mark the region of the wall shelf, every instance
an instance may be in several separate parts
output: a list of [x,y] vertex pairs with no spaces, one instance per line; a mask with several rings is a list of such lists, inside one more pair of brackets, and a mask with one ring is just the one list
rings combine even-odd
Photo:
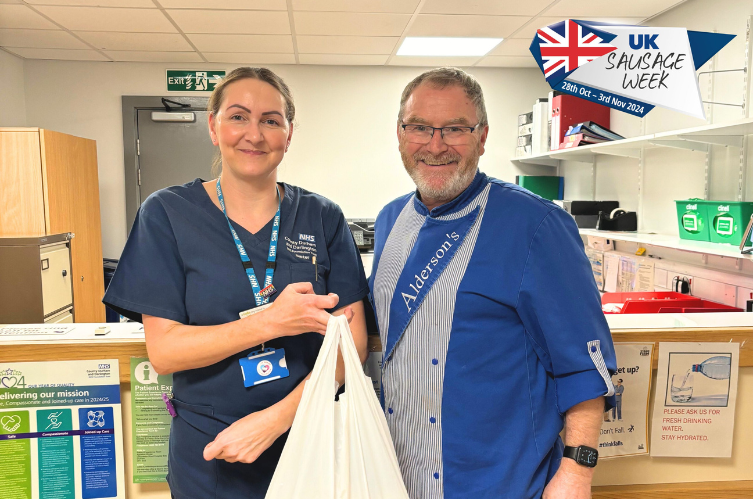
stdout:
[[749,254],[741,254],[739,248],[734,245],[681,239],[676,236],[661,234],[633,232],[615,232],[590,229],[579,229],[580,234],[584,236],[591,236],[607,238],[617,241],[631,242],[641,244],[666,248],[689,252],[733,258],[749,260],[753,260],[753,256]]
[[642,150],[661,147],[671,147],[703,152],[707,152],[710,145],[720,145],[742,147],[746,136],[753,135],[753,119],[749,118],[735,122],[720,124],[714,124],[691,128],[657,133],[637,137],[568,149],[562,149],[541,154],[512,158],[512,162],[558,167],[561,161],[571,161],[593,163],[597,156],[604,155],[624,157],[640,159]]

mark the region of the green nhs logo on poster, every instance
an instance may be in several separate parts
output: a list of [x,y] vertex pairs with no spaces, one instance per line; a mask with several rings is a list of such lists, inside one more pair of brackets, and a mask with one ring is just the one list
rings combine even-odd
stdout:
[[225,77],[226,72],[217,70],[205,70],[201,71],[185,70],[167,70],[167,91],[196,91],[201,92],[214,90],[215,86]]

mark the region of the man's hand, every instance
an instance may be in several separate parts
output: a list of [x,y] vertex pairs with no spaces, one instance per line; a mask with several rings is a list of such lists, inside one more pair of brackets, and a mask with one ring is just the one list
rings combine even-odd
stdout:
[[[571,460],[564,457],[561,466],[547,486],[545,487],[542,499],[591,499],[591,494],[592,470],[585,468]],[[578,467],[583,469],[574,468],[572,467]]]
[[283,401],[264,410],[253,413],[237,421],[218,434],[214,441],[205,447],[203,454],[204,460],[221,459],[230,462],[252,463],[279,437],[290,428],[295,412],[294,406],[291,413],[289,406]]

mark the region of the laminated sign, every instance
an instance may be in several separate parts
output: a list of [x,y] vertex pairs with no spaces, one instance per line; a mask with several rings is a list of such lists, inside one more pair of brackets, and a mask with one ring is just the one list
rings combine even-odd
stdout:
[[[288,438],[265,499],[408,499],[386,421],[369,379],[365,376],[345,316],[330,318],[325,338],[310,378],[306,385]],[[334,379],[339,345],[345,368],[346,392],[335,402],[336,386]]]
[[732,448],[739,362],[739,343],[660,343],[657,379],[657,390],[653,415],[651,455],[655,457],[731,457]]

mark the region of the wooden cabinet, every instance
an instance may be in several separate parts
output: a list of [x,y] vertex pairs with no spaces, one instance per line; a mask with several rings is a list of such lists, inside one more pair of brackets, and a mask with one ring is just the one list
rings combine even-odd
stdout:
[[23,237],[44,236],[69,232],[75,235],[71,243],[71,258],[76,322],[105,322],[105,309],[101,301],[104,291],[96,141],[38,128],[0,128],[0,178],[4,179],[0,193],[0,237]]

